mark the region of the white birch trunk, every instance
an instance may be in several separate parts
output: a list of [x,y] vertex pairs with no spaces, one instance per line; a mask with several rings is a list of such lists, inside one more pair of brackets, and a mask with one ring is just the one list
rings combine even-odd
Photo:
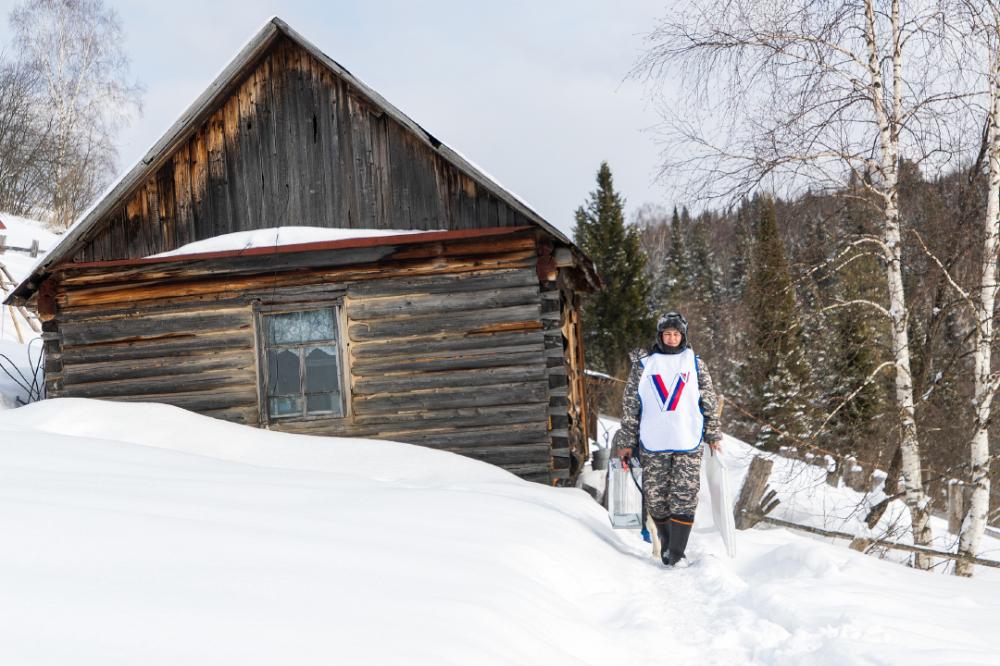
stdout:
[[[990,495],[988,426],[996,387],[992,377],[991,357],[994,333],[993,321],[997,292],[997,256],[1000,233],[1000,52],[994,52],[991,70],[988,139],[988,175],[987,204],[984,228],[983,258],[979,298],[975,301],[976,319],[974,369],[974,403],[976,411],[975,427],[970,444],[970,458],[972,493],[968,512],[962,527],[958,550],[959,554],[974,556],[978,553],[987,522]],[[955,574],[961,576],[972,576],[974,566],[968,562],[956,561]]]
[[[899,122],[902,115],[902,58],[900,40],[899,0],[892,3],[893,57],[893,100],[891,112],[885,106],[883,80],[876,38],[873,0],[865,0],[866,34],[871,97],[880,133],[880,171],[884,204],[884,234],[886,271],[892,332],[892,349],[895,368],[895,395],[901,425],[901,473],[906,503],[910,512],[914,544],[930,546],[933,538],[929,521],[930,515],[929,501],[923,489],[918,433],[915,420],[915,410],[908,338],[908,316],[902,278],[901,223],[898,201]],[[915,554],[915,567],[922,569],[930,568],[934,561],[927,555]]]

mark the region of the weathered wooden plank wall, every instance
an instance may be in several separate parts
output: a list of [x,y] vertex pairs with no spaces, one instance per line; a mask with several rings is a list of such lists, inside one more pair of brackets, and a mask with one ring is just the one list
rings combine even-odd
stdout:
[[415,229],[465,229],[531,225],[525,217],[458,170],[407,129],[359,96],[348,84],[287,38],[279,38],[216,111],[202,121],[151,177],[95,226],[73,260],[95,261],[142,257],[176,248],[190,242],[233,232],[290,225],[341,228]]
[[165,402],[236,422],[260,426],[252,302],[321,302],[332,294],[341,297],[346,314],[346,345],[352,387],[348,418],[272,423],[271,428],[298,433],[362,436],[398,440],[453,451],[502,466],[526,478],[548,481],[554,465],[550,397],[554,363],[546,363],[547,340],[560,330],[544,324],[534,233],[503,238],[364,249],[377,254],[352,253],[370,263],[349,264],[335,252],[223,258],[194,262],[184,260],[144,266],[66,267],[57,274],[56,315],[46,323],[48,395]]

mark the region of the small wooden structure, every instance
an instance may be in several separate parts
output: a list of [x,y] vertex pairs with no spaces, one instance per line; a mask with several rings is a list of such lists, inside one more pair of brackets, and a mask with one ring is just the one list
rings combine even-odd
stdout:
[[[36,305],[44,322],[47,395],[164,402],[235,422],[292,432],[385,438],[450,450],[502,466],[523,477],[548,483],[571,479],[587,455],[587,426],[579,313],[580,293],[598,287],[592,263],[565,236],[518,199],[427,132],[278,19],[271,19],[163,138],[61,241],[7,302]],[[149,258],[196,241],[235,232],[293,225],[360,230],[340,241]],[[397,230],[374,238],[361,231]]]

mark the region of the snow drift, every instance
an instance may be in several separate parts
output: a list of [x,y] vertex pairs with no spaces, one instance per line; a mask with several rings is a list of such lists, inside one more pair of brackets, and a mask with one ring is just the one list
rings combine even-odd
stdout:
[[228,424],[165,406],[60,399],[0,412],[0,524],[7,546],[0,554],[1,663],[34,664],[199,663],[550,664],[867,664],[996,663],[992,632],[1000,613],[1000,580],[983,574],[972,581],[918,572],[780,530],[740,532],[738,560],[725,558],[704,499],[691,543],[692,569],[667,571],[654,561],[634,532],[613,532],[604,511],[582,491],[529,484],[495,467],[450,454],[398,443],[279,434]]

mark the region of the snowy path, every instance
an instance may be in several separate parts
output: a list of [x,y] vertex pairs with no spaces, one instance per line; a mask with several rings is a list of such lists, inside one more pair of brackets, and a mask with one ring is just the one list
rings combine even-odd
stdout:
[[649,557],[647,545],[633,533],[611,531],[605,513],[581,491],[527,484],[496,468],[452,455],[396,443],[294,436],[242,428],[162,406],[59,400],[0,413],[0,529],[8,546],[0,551],[0,664],[306,664],[333,663],[410,664],[996,664],[993,630],[1000,618],[1000,580],[987,575],[968,581],[913,571],[781,530],[741,532],[737,560],[726,559],[707,510],[699,514],[691,549],[697,564],[686,570],[667,571]]

